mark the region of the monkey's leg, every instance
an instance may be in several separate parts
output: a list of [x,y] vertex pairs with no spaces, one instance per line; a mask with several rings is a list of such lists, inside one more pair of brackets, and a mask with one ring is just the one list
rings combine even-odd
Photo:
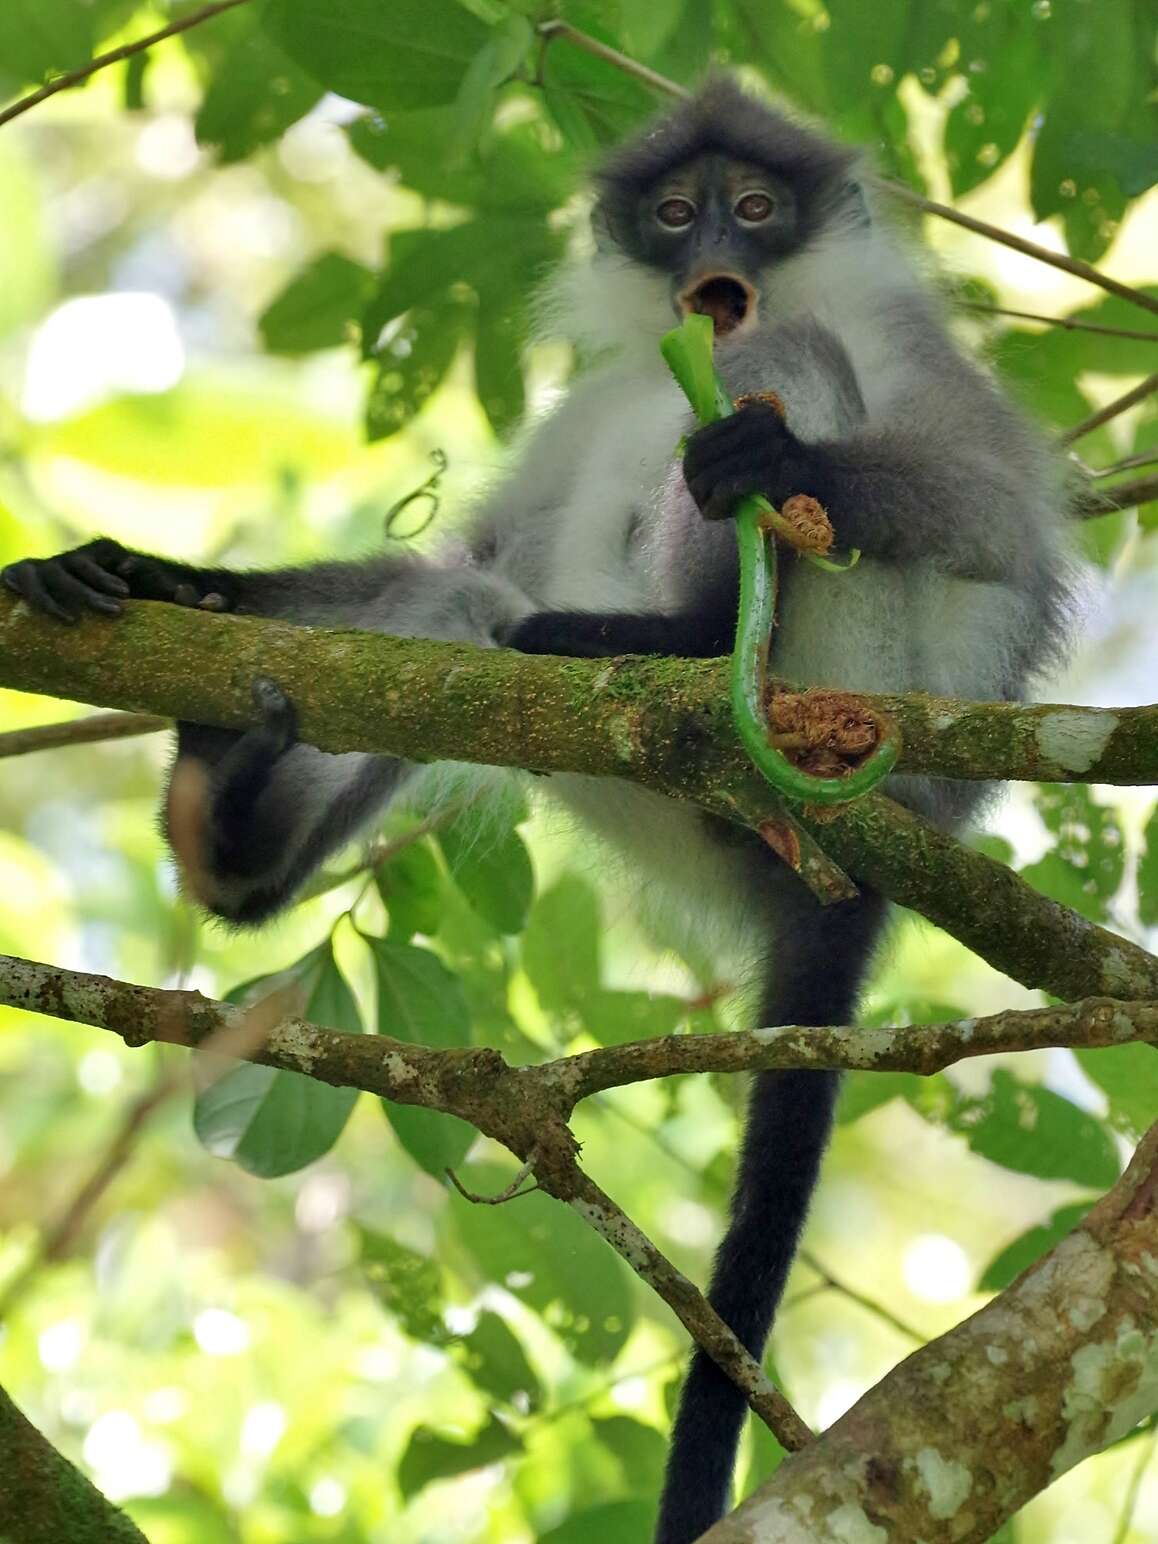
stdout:
[[[753,1356],[760,1359],[806,1217],[830,1130],[840,1077],[833,1071],[786,1070],[761,1073],[754,1079],[729,1224],[716,1257],[708,1298]],[[870,891],[853,900],[822,909],[795,878],[786,873],[767,876],[778,888],[774,946],[760,1012],[760,1025],[844,1023],[850,1020],[885,917],[885,902]],[[701,1350],[693,1358],[674,1427],[657,1532],[657,1544],[691,1544],[727,1510],[736,1449],[748,1406],[738,1389]]]

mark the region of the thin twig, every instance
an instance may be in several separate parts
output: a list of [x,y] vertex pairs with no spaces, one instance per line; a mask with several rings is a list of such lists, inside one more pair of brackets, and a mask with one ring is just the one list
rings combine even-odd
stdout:
[[1158,390],[1158,372],[1153,372],[1137,385],[1059,436],[1059,443],[1064,446],[1075,442],[1131,408]]
[[1142,291],[1110,277],[1084,261],[1053,251],[987,222],[930,199],[899,183],[878,179],[876,185],[891,196],[1036,259],[1046,264],[1060,269],[1158,315],[1158,300]]
[[76,719],[0,733],[0,759],[45,750],[151,734],[173,727],[170,719],[157,715],[110,712],[90,715]]
[[635,78],[662,94],[682,99],[689,97],[691,93],[678,83],[564,21],[553,19],[538,24],[537,33],[546,45],[557,39],[564,39],[580,49],[615,66],[622,72]]
[[519,1197],[533,1193],[541,1188],[537,1183],[525,1189],[521,1188],[533,1171],[534,1161],[533,1157],[522,1165],[511,1183],[500,1192],[494,1195],[487,1195],[470,1191],[463,1185],[453,1168],[446,1168],[445,1173],[455,1189],[463,1198],[474,1204],[487,1205],[501,1205]]
[[1158,462],[1158,445],[1150,449],[1138,452],[1111,465],[1093,470],[1090,474],[1097,480]]
[[960,309],[1036,322],[1062,328],[1069,331],[1080,331],[1138,341],[1158,343],[1158,330],[1130,329],[1089,322],[1075,317],[1046,315],[977,302],[958,300],[954,304]]
[[189,14],[142,38],[115,48],[90,60],[86,65],[61,75],[0,111],[0,127],[56,94],[81,84],[99,71],[147,50],[163,40],[184,32],[224,12],[249,2],[246,0],[215,0],[200,10]]
[[886,1323],[904,1337],[919,1345],[927,1344],[927,1337],[915,1330],[885,1306],[861,1291],[834,1277],[820,1262],[814,1254],[807,1250],[800,1250],[797,1259],[820,1278],[818,1285],[823,1290],[832,1291],[850,1300]]
[[1158,499],[1158,474],[1152,474],[1105,488],[1091,489],[1088,497],[1083,503],[1080,511],[1083,518],[1092,518],[1114,511],[1129,509]]

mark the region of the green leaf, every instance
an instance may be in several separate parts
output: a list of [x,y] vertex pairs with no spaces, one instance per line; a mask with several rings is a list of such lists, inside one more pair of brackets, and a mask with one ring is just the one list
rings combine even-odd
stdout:
[[656,1507],[653,1503],[634,1500],[623,1500],[602,1504],[573,1514],[557,1527],[538,1536],[538,1544],[637,1544],[651,1536],[654,1528]]
[[199,144],[218,147],[222,161],[228,163],[244,159],[260,146],[275,140],[292,124],[309,112],[322,95],[320,84],[296,64],[262,28],[256,15],[249,17],[221,54],[214,54],[209,84],[195,119],[195,131]]
[[1082,1221],[1094,1203],[1090,1200],[1065,1206],[1054,1212],[1047,1223],[1034,1226],[1000,1251],[986,1267],[978,1284],[978,1289],[984,1291],[1001,1291],[1012,1283],[1017,1276],[1054,1247]]
[[595,1039],[604,1045],[617,1045],[673,1033],[688,1013],[688,1005],[683,999],[663,994],[640,991],[594,991],[583,999],[582,1010],[584,1025]]
[[[249,1172],[265,1179],[297,1171],[329,1152],[340,1135],[358,1097],[357,1089],[333,1087],[300,1074],[246,1063],[230,1069],[199,1094],[194,1107],[194,1128],[201,1145],[217,1156],[230,1158]],[[356,1000],[336,964],[328,942],[286,972],[253,981],[231,991],[227,1000],[249,1007],[273,992],[298,985],[304,998],[301,1017],[351,1035],[364,1032]]]
[[[549,48],[543,61],[543,95],[547,108],[569,144],[584,151],[617,143],[656,111],[655,99],[639,82],[610,63],[574,48],[558,44]],[[604,29],[597,27],[587,27],[597,37]],[[605,36],[601,40],[614,44],[616,39]]]
[[522,1451],[522,1441],[493,1416],[486,1426],[472,1438],[467,1439],[441,1434],[425,1426],[416,1427],[397,1468],[397,1480],[403,1497],[408,1500],[431,1482],[458,1476],[510,1457]]
[[490,28],[455,0],[335,0],[320,8],[315,0],[271,0],[263,14],[263,25],[284,49],[328,89],[350,99],[385,110],[423,107],[455,100],[472,59],[487,44]]
[[1078,1049],[1075,1053],[1084,1072],[1105,1092],[1109,1100],[1109,1120],[1114,1129],[1135,1141],[1141,1137],[1158,1116],[1158,1050],[1153,1045],[1136,1043],[1096,1049]]
[[438,841],[452,877],[475,911],[500,933],[517,934],[524,928],[532,899],[534,883],[530,856],[523,840],[515,829],[496,830],[492,820],[476,809],[468,809],[438,831]]
[[1156,803],[1150,815],[1145,829],[1143,850],[1137,867],[1138,905],[1138,914],[1141,924],[1150,927],[1158,925],[1158,803]]
[[546,1012],[562,1013],[583,1009],[601,989],[599,901],[591,887],[580,877],[568,873],[538,897],[531,912],[522,941],[522,964]]
[[494,27],[489,38],[471,61],[457,93],[454,105],[454,122],[451,137],[450,164],[461,164],[478,148],[480,141],[492,122],[499,88],[511,78],[530,52],[535,34],[528,20],[520,15],[509,15]]
[[411,1339],[429,1345],[444,1345],[450,1338],[443,1317],[443,1271],[438,1261],[408,1248],[387,1235],[358,1224],[357,1233],[360,1244],[360,1261],[365,1277],[381,1304]]
[[621,1469],[626,1487],[630,1493],[642,1496],[659,1494],[666,1460],[667,1442],[656,1428],[626,1416],[617,1415],[608,1417],[594,1417],[591,1421],[592,1431],[597,1441],[615,1457]]
[[889,1073],[853,1072],[842,1080],[835,1118],[837,1123],[842,1125],[851,1124],[896,1098],[909,1100],[917,1091],[922,1080],[912,1073]]
[[820,34],[812,15],[805,15],[787,0],[733,0],[729,10],[735,34],[734,49],[751,64],[761,69],[774,84],[791,94],[792,100],[811,112],[827,115],[833,102],[827,75],[827,63]]
[[412,841],[375,870],[375,882],[389,918],[389,937],[392,942],[407,942],[416,932],[430,936],[438,931],[443,909],[443,878],[429,841]]
[[[378,1032],[406,1042],[443,1049],[466,1047],[470,1042],[470,1016],[460,982],[431,951],[391,940],[368,939],[374,960],[378,989]],[[476,1138],[474,1128],[454,1116],[415,1106],[382,1101],[383,1109],[401,1144],[420,1166],[441,1180],[446,1169],[457,1167]]]
[[1030,113],[1040,98],[1045,83],[1046,61],[1040,25],[1035,21],[1028,7],[978,6],[961,46],[969,90],[950,110],[945,127],[944,147],[954,197],[961,197],[993,174],[1020,143]]
[[949,1118],[950,1127],[965,1137],[972,1151],[1006,1168],[1045,1179],[1066,1179],[1103,1190],[1117,1181],[1120,1170],[1117,1147],[1108,1129],[1099,1121],[1050,1089],[1017,1081],[1010,1073],[1000,1068],[994,1071],[990,1094],[982,1099],[961,1098]]
[[502,435],[514,427],[524,415],[524,387],[521,363],[521,345],[526,326],[526,308],[521,297],[514,297],[514,304],[504,307],[501,300],[492,301],[484,291],[479,312],[475,351],[475,384],[477,396],[496,434]]
[[503,1319],[495,1313],[487,1311],[481,1314],[475,1329],[461,1339],[460,1363],[476,1386],[507,1405],[519,1401],[521,1412],[533,1409],[541,1402],[542,1390],[520,1342]]
[[1042,860],[1021,870],[1023,878],[1040,891],[1070,906],[1094,922],[1107,920],[1109,904],[1121,886],[1125,868],[1125,847],[1117,811],[1096,802],[1086,787],[1075,784],[1041,784],[1034,801],[1048,831],[1057,839],[1054,848]]
[[[610,1362],[625,1342],[635,1317],[630,1276],[608,1244],[566,1207],[536,1191],[497,1207],[476,1206],[455,1194],[449,1203],[455,1228],[480,1269],[484,1283],[502,1286],[540,1313],[574,1356],[589,1364]],[[462,1179],[476,1194],[499,1194],[511,1182],[510,1170],[495,1165],[471,1164]]]
[[[751,1421],[749,1425],[750,1439],[749,1462],[739,1494],[742,1498],[748,1496],[774,1474],[787,1455],[786,1451],[763,1421]],[[778,1380],[774,1380],[777,1387],[784,1387]]]
[[405,319],[387,329],[388,334],[375,353],[376,373],[367,396],[365,412],[366,437],[372,442],[384,439],[404,428],[421,410],[442,383],[474,321],[476,310],[474,301],[455,300],[448,293],[433,307],[419,306],[406,313]]
[[0,63],[7,76],[23,81],[35,81],[83,66],[91,59],[94,43],[91,12],[80,0],[3,0],[0,10]]
[[348,343],[356,335],[358,320],[373,289],[376,277],[371,270],[339,253],[331,252],[322,255],[297,274],[263,312],[258,323],[266,348],[275,353],[299,354]]

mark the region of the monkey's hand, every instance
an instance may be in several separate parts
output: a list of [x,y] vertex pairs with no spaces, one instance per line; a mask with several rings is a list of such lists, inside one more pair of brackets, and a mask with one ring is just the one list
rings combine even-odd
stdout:
[[19,560],[0,571],[0,580],[35,609],[68,624],[76,622],[85,609],[111,616],[120,615],[127,598],[158,600],[215,611],[230,610],[235,602],[225,575],[165,561],[127,549],[112,539],[101,538],[52,558]]
[[736,413],[696,430],[688,439],[683,465],[684,479],[701,513],[710,520],[731,516],[739,500],[748,494],[763,494],[777,509],[793,494],[807,493],[820,497],[821,459],[817,451],[801,442],[788,428],[779,412],[767,402],[752,401],[739,408]]

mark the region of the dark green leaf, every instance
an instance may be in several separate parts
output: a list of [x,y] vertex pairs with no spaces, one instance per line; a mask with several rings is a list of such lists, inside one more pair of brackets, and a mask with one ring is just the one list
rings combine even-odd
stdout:
[[[432,952],[407,944],[375,939],[370,941],[378,986],[378,1032],[406,1042],[443,1049],[467,1046],[470,1040],[470,1015],[460,982]],[[449,1114],[382,1100],[384,1110],[403,1147],[428,1172],[441,1179],[446,1169],[458,1166],[477,1135],[471,1126]]]
[[1158,925],[1158,802],[1150,814],[1145,830],[1143,851],[1138,864],[1137,875],[1139,920],[1144,925],[1150,927]]
[[647,1501],[624,1500],[602,1504],[573,1514],[557,1527],[538,1536],[538,1544],[638,1544],[652,1535],[655,1521],[655,1505]]
[[461,164],[477,149],[482,138],[491,125],[499,88],[511,78],[527,56],[534,42],[534,32],[526,17],[510,14],[495,26],[486,42],[470,62],[454,103],[454,123],[451,137],[450,164]]
[[315,0],[272,0],[263,14],[263,25],[290,55],[328,89],[353,100],[385,110],[422,107],[454,101],[472,58],[486,45],[490,28],[455,0],[334,0],[319,8]]
[[358,320],[373,289],[375,274],[364,266],[336,252],[321,255],[296,275],[260,316],[259,325],[266,348],[275,353],[298,354],[348,343],[356,334]]
[[525,328],[525,307],[522,296],[515,295],[507,305],[489,303],[485,293],[479,312],[475,351],[475,382],[478,398],[496,434],[502,434],[513,428],[522,418],[524,406],[524,390],[521,363],[521,345]]
[[642,84],[610,63],[564,44],[556,44],[548,50],[543,63],[543,86],[545,103],[560,130],[574,148],[585,151],[616,143],[655,112],[656,102]]
[[[333,1087],[300,1074],[246,1063],[230,1069],[199,1094],[194,1109],[194,1128],[201,1143],[216,1156],[229,1157],[249,1172],[267,1179],[294,1172],[329,1152],[341,1133],[358,1096],[357,1089]],[[229,1000],[249,1007],[276,991],[297,986],[303,995],[302,1016],[316,1023],[354,1035],[364,1031],[356,1001],[338,969],[328,943],[285,972],[246,984],[229,995]]]
[[1095,1049],[1078,1049],[1075,1054],[1083,1070],[1109,1097],[1109,1121],[1115,1129],[1136,1142],[1158,1117],[1158,1048],[1148,1044],[1124,1044],[1120,1046]]
[[1027,7],[989,6],[975,9],[981,20],[972,22],[962,46],[969,90],[951,109],[946,122],[944,147],[954,196],[959,198],[990,176],[1009,156],[1021,140],[1027,120],[1045,85],[1046,63],[1040,28]]
[[843,1079],[836,1112],[837,1124],[851,1124],[895,1098],[908,1099],[916,1093],[922,1080],[914,1074],[854,1072]]
[[448,294],[441,297],[437,307],[416,306],[400,321],[388,329],[375,354],[377,370],[366,401],[365,416],[367,439],[377,441],[400,431],[418,414],[442,382],[450,368],[461,343],[473,325],[476,309],[473,301],[455,300]]
[[[763,1421],[752,1421],[750,1425],[750,1449],[748,1466],[740,1492],[741,1498],[749,1495],[773,1475],[787,1455],[785,1450]],[[775,1379],[777,1388],[784,1386]]]
[[536,1408],[542,1398],[539,1380],[529,1364],[521,1343],[499,1315],[489,1311],[481,1314],[475,1329],[461,1339],[461,1365],[478,1387],[508,1405],[518,1400],[522,1412]]
[[0,66],[8,76],[24,81],[34,81],[83,66],[91,57],[94,43],[91,12],[80,0],[3,0],[0,10]]
[[451,875],[476,912],[502,934],[520,933],[525,925],[533,894],[533,870],[525,843],[514,829],[495,829],[492,821],[475,809],[468,809],[438,831],[438,840]]
[[1093,1204],[1093,1200],[1069,1205],[1055,1211],[1048,1222],[1031,1228],[999,1252],[986,1267],[978,1284],[979,1291],[1001,1291],[1012,1283],[1015,1278],[1058,1243],[1081,1222]]
[[599,992],[601,979],[599,902],[593,890],[583,879],[571,874],[562,877],[537,899],[529,917],[522,943],[522,963],[545,1011],[557,1014],[582,1009]]
[[994,1072],[990,1094],[982,1099],[962,1098],[950,1116],[950,1126],[965,1137],[973,1151],[1008,1169],[1046,1179],[1066,1179],[1103,1190],[1114,1183],[1120,1171],[1116,1144],[1104,1124],[1045,1087],[1020,1082],[1002,1068]]
[[[455,1195],[450,1202],[455,1227],[479,1266],[484,1283],[502,1286],[539,1312],[573,1354],[588,1364],[611,1361],[625,1341],[635,1317],[629,1275],[608,1244],[567,1208],[536,1191],[499,1207],[477,1206]],[[510,1171],[494,1165],[472,1164],[462,1178],[473,1192],[486,1195],[499,1194],[511,1181]]]
[[1095,921],[1105,921],[1109,905],[1121,885],[1125,867],[1125,851],[1120,823],[1116,811],[1095,801],[1086,787],[1074,784],[1042,784],[1035,798],[1037,808],[1050,833],[1056,838],[1056,845],[1043,859],[1021,871],[1024,878],[1037,889]]
[[585,1028],[603,1045],[616,1045],[673,1033],[688,1013],[688,1003],[677,997],[641,991],[596,991],[583,1000],[582,1011]]
[[389,917],[389,935],[392,942],[407,942],[416,932],[429,936],[437,932],[442,915],[443,897],[443,878],[429,841],[422,840],[409,843],[375,870],[375,882]]
[[359,1226],[360,1260],[366,1278],[382,1305],[411,1339],[423,1344],[442,1345],[450,1339],[443,1318],[442,1269],[437,1261],[410,1249],[384,1234]]
[[431,1482],[461,1475],[512,1456],[522,1450],[521,1440],[493,1417],[473,1438],[467,1439],[441,1434],[423,1426],[416,1427],[398,1466],[397,1479],[402,1494],[407,1500]]
[[591,1420],[592,1431],[597,1441],[612,1453],[620,1465],[626,1487],[630,1493],[642,1496],[659,1494],[665,1464],[667,1444],[664,1438],[656,1428],[626,1416],[619,1415],[608,1417],[596,1417]]
[[263,30],[256,15],[246,19],[244,29],[235,34],[228,47],[214,60],[209,84],[194,122],[198,143],[218,147],[223,162],[242,160],[257,148],[278,138],[288,127],[307,113],[322,96],[320,84],[302,69]]
[[814,113],[827,115],[832,103],[821,36],[812,16],[804,15],[787,0],[734,0],[730,8],[736,33],[735,47],[742,56],[761,69],[775,85],[791,94],[792,100]]

